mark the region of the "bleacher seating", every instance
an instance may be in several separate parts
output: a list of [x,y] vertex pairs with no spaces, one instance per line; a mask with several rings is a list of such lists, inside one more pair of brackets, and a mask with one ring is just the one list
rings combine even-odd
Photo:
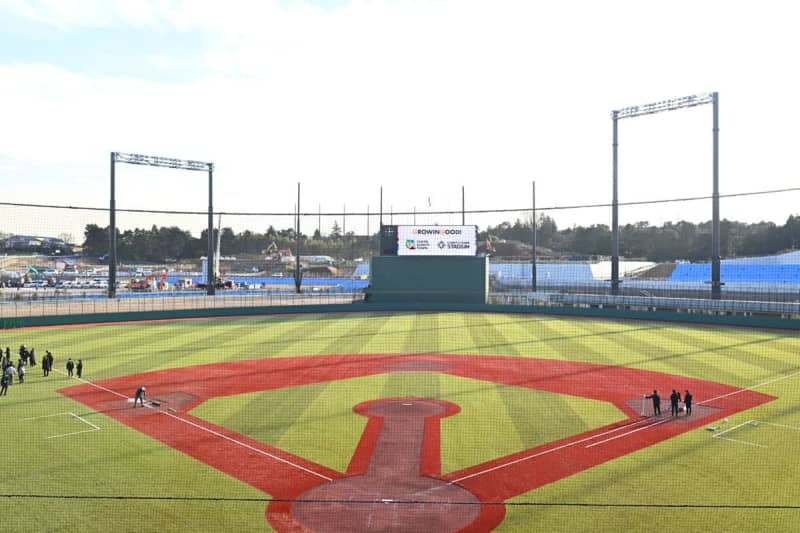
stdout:
[[[728,260],[722,260],[720,267],[721,282],[787,283],[796,284],[800,283],[800,252],[794,252],[778,256],[755,258],[747,258]],[[709,281],[711,277],[711,265],[707,263],[678,263],[668,281]]]
[[[565,263],[537,263],[537,282],[572,282],[589,281],[594,280],[590,264],[577,262]],[[531,277],[531,263],[490,263],[490,275],[495,282],[501,285],[511,285],[523,283],[530,283]]]
[[370,273],[369,263],[359,263],[356,267],[352,275],[355,278],[368,277]]

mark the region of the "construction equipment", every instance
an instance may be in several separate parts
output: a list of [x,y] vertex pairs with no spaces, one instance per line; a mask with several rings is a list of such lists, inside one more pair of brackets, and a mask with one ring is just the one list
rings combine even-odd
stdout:
[[143,278],[133,278],[128,284],[128,288],[133,291],[139,291],[162,290],[167,287],[166,278],[167,280],[167,273],[161,274],[152,274]]

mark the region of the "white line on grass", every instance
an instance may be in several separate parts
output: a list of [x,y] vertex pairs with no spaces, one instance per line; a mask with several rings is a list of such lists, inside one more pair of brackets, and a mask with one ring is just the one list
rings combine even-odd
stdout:
[[716,438],[721,440],[725,440],[751,446],[762,448],[767,448],[768,446],[748,441],[726,437],[722,436],[726,434],[741,427],[752,424],[757,421],[753,420],[749,420],[742,423],[738,424],[719,433],[712,435],[712,438]]
[[[168,412],[161,410],[156,411],[160,413],[174,418],[189,425],[207,432],[250,450],[268,457],[328,481],[333,481],[329,477],[280,457],[254,447],[208,428],[195,423]],[[128,396],[86,380],[74,377],[79,381],[102,390],[106,391],[122,398],[129,399]],[[144,407],[153,408],[150,404]],[[56,370],[63,374],[64,372]]]
[[768,446],[748,441],[723,437],[727,433],[746,425],[753,425],[758,424],[771,426],[789,430],[800,431],[800,427],[791,426],[787,425],[761,421],[755,420],[748,420],[719,433],[712,435],[712,438],[717,438],[721,440],[726,440],[746,445],[764,448],[768,448]]
[[84,430],[80,431],[63,434],[46,437],[45,436],[45,440],[57,438],[67,437],[68,436],[81,434],[90,432],[94,432],[100,429],[98,428],[97,430],[93,429]]
[[93,429],[74,432],[45,437],[45,440],[55,438],[59,438],[67,436],[102,430],[101,428],[92,423],[80,416],[72,412],[61,412],[45,415],[20,419],[23,421],[30,421],[53,417],[69,415],[88,425]]
[[768,425],[782,428],[792,430],[800,431],[800,427],[791,426],[787,425],[768,422],[761,421],[757,421],[761,424]]
[[254,447],[228,436],[171,413],[164,411],[158,411],[159,413],[173,418],[198,429],[200,429],[237,445],[288,465],[300,470],[328,481],[334,481],[329,477],[317,472],[265,451]]
[[628,432],[620,434],[586,446],[587,449],[596,446],[621,438],[625,437],[634,433],[654,427],[672,420],[671,418],[667,418],[638,428]]
[[52,417],[59,416],[70,415],[73,413],[69,412],[59,412],[61,413],[56,413],[45,415],[34,417],[32,417],[21,419],[23,421],[28,421],[35,420]]
[[796,376],[800,375],[800,371],[787,375],[785,375],[762,382],[749,387],[743,388],[709,399],[697,402],[698,405],[711,403],[717,400],[738,394],[747,391],[756,389],[764,386],[773,383]]
[[74,413],[70,412],[69,414],[80,421],[90,426],[96,430],[100,430],[101,428],[90,422],[78,415]]
[[717,438],[721,440],[724,440],[746,445],[762,448],[767,448],[768,446],[751,442],[725,437],[719,437],[715,436],[715,438]]
[[723,435],[741,427],[747,425],[751,424],[754,420],[749,420],[731,427],[719,433],[713,435],[711,436],[715,438],[719,438]]
[[475,477],[485,474],[545,455],[610,434],[633,427],[643,422],[648,422],[652,423],[649,418],[645,420],[641,420],[594,435],[593,435],[549,449],[505,463],[470,474],[450,481],[450,485]]

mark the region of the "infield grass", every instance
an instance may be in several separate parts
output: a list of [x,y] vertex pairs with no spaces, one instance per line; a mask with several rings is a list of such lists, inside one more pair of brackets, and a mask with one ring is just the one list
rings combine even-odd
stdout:
[[[85,360],[84,378],[93,381],[152,370],[248,359],[360,353],[424,353],[478,354],[559,359],[624,366],[710,380],[744,388],[767,382],[757,389],[778,399],[730,418],[727,428],[751,419],[800,428],[800,339],[796,334],[726,328],[504,314],[408,313],[404,314],[279,316],[0,331],[0,346],[10,346],[14,356],[20,343],[35,347],[39,361],[46,348],[55,353],[57,370],[63,370],[67,356]],[[38,367],[29,370],[25,385],[14,384],[0,401],[6,472],[0,479],[0,498],[12,511],[4,514],[3,531],[269,531],[264,515],[267,495],[55,392],[74,383],[59,371],[44,379]],[[794,531],[800,520],[799,436],[764,424],[742,428],[741,440],[766,446],[758,447],[712,437],[703,427],[514,498],[498,531],[649,531],[658,527],[681,530]],[[617,415],[582,405],[535,401],[525,393],[473,380],[428,373],[401,372],[304,387],[215,400],[199,407],[194,414],[343,471],[364,420],[352,412],[353,404],[376,397],[437,394],[462,406],[462,415],[442,420],[442,466],[446,472],[552,438],[531,420],[547,420],[553,435],[601,425]],[[24,420],[57,413],[75,413],[101,430],[49,439],[45,438],[91,428],[70,415]],[[327,444],[319,449],[308,443],[325,430]],[[487,411],[497,413],[490,424],[484,416]],[[263,414],[265,404],[281,407]]]

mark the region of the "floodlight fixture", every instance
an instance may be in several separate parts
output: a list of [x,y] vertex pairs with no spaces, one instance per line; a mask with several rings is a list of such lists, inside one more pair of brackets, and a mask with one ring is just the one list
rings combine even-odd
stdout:
[[116,161],[122,163],[168,168],[198,171],[213,171],[214,163],[157,156],[153,156],[140,154],[115,152],[115,157]]
[[665,111],[669,111],[709,104],[713,103],[715,93],[703,93],[698,95],[693,95],[635,106],[625,107],[618,110],[612,111],[612,118],[621,119],[645,115],[653,114]]

